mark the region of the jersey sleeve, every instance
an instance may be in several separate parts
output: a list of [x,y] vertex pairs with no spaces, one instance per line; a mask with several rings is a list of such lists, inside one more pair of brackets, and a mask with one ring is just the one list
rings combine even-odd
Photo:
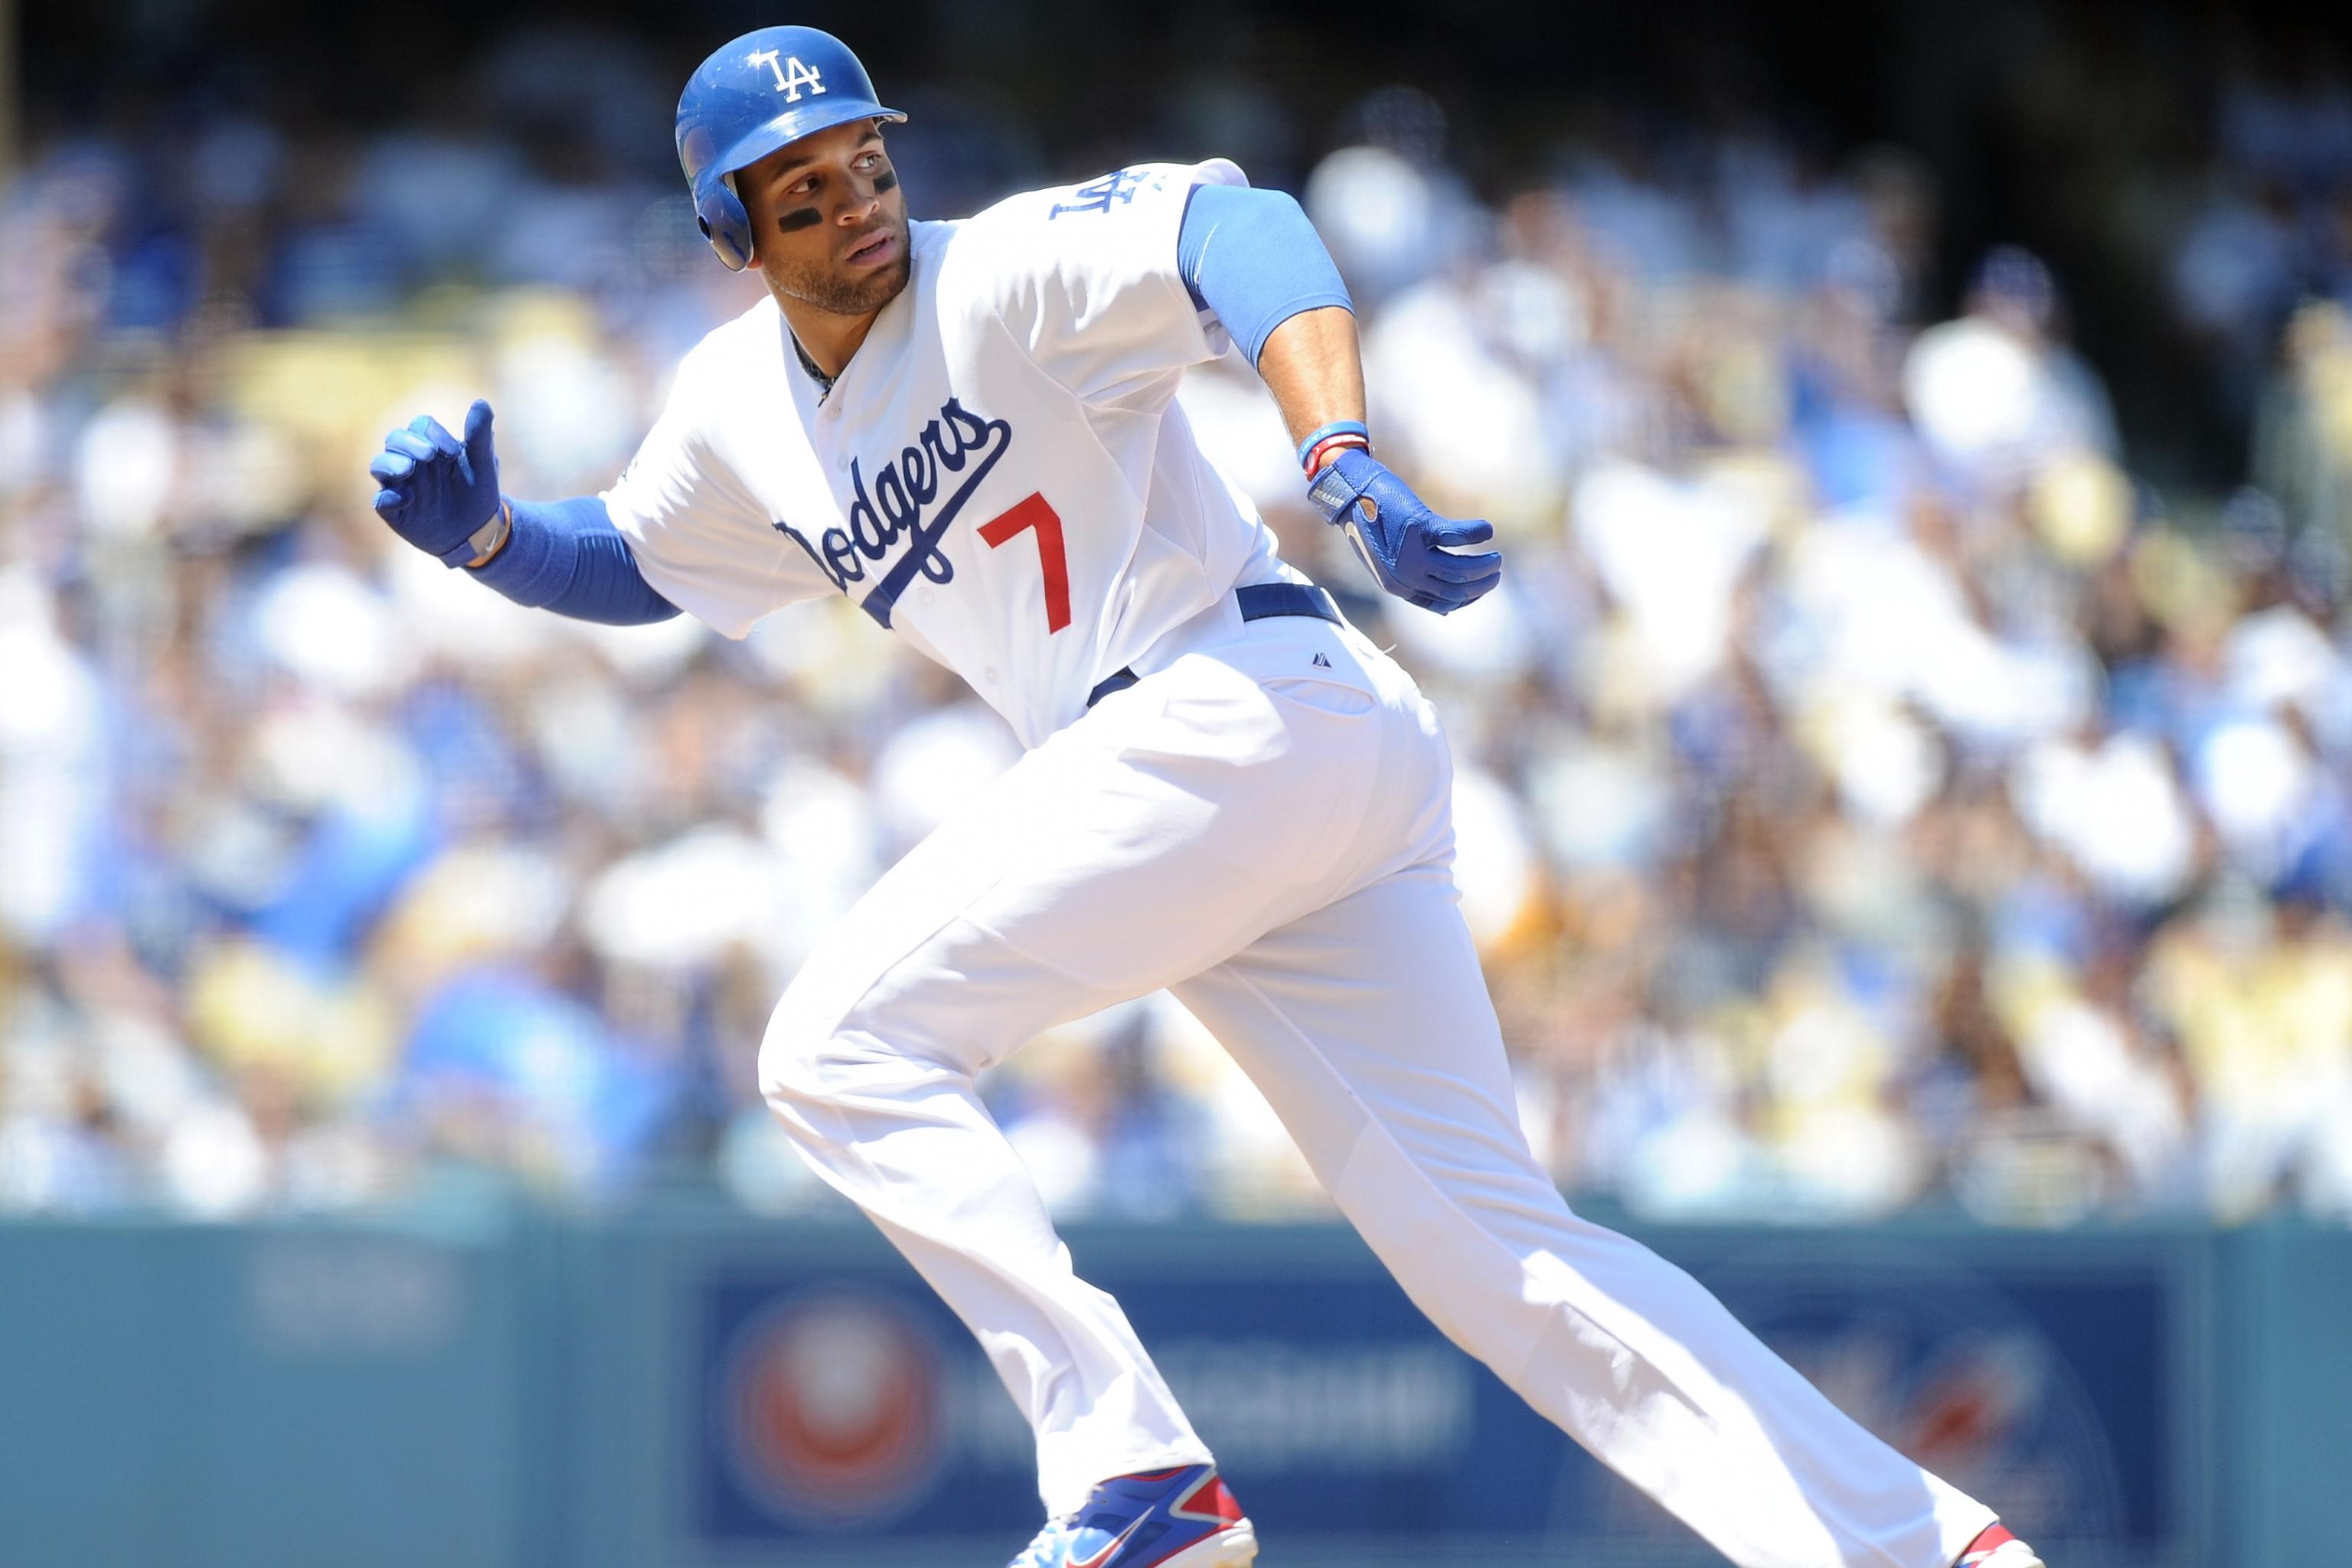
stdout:
[[730,638],[742,639],[755,621],[785,605],[819,595],[827,586],[772,522],[719,449],[714,429],[703,413],[710,372],[696,352],[682,363],[665,410],[620,478],[601,498],[647,583],[667,600]]
[[1114,396],[1135,380],[1217,358],[1227,343],[1214,315],[1197,307],[1179,268],[1178,240],[1190,192],[1200,184],[1247,185],[1246,176],[1230,161],[1220,159],[1199,164],[1147,163],[1117,170],[1089,182],[1018,195],[971,219],[980,275],[970,285],[1047,374],[1089,402]]

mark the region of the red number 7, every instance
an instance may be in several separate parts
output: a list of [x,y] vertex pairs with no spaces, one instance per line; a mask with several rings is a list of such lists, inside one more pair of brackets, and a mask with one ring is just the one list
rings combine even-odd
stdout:
[[1036,533],[1046,603],[1049,637],[1070,624],[1069,584],[1061,520],[1041,493],[1034,493],[978,530],[981,538],[992,548],[999,547],[1024,531],[1034,528]]

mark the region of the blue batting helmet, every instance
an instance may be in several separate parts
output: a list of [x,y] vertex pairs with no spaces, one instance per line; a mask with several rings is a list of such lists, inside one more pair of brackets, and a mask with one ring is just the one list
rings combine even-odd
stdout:
[[903,122],[906,114],[879,105],[867,74],[852,51],[837,38],[814,27],[782,26],[762,28],[740,37],[710,55],[694,73],[678,101],[675,132],[678,157],[694,198],[699,226],[722,262],[731,270],[741,270],[751,258],[753,246],[748,214],[726,177],[797,139],[859,118]]

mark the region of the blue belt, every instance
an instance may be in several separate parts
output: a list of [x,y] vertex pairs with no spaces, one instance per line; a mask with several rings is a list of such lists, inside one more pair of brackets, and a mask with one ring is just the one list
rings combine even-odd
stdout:
[[[1290,616],[1309,616],[1341,625],[1341,617],[1328,592],[1318,585],[1280,582],[1239,587],[1234,593],[1243,621]],[[1086,701],[1089,709],[1107,696],[1136,684],[1139,679],[1131,668],[1122,668],[1095,685]]]

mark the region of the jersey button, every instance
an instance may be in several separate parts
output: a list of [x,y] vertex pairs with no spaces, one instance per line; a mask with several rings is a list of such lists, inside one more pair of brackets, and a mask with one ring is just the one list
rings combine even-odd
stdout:
[[992,667],[984,667],[982,673],[984,681],[990,684],[997,683],[999,678],[996,670]]
[[919,591],[919,600],[921,604],[928,605],[932,603],[935,596],[933,591],[929,588],[924,588]]

